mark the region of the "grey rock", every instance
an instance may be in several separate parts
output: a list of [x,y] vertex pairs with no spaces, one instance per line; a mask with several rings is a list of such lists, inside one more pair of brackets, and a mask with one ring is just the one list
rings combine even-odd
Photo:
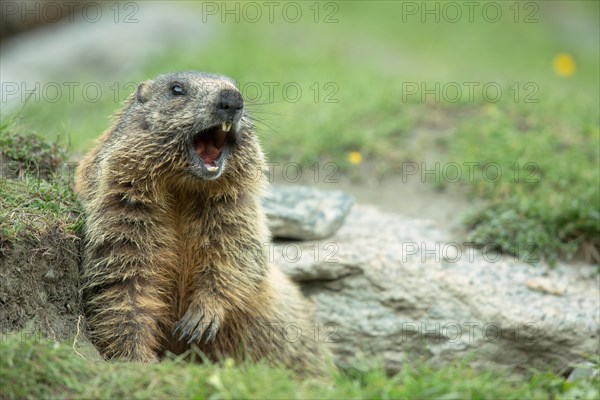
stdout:
[[569,375],[568,380],[572,382],[574,381],[583,380],[594,377],[598,375],[600,370],[596,366],[593,362],[586,362],[579,365],[577,365]]
[[[540,262],[536,265],[525,264],[514,257],[482,252],[452,243],[449,233],[437,229],[431,221],[421,221],[383,213],[369,206],[355,206],[338,232],[331,238],[315,242],[277,243],[272,254],[273,261],[301,286],[304,293],[314,302],[320,323],[319,340],[329,340],[340,365],[349,363],[360,354],[370,358],[374,355],[381,357],[390,371],[395,371],[418,356],[425,356],[435,363],[447,363],[473,356],[473,365],[491,367],[529,367],[562,369],[585,361],[585,357],[599,353],[600,278],[594,265],[562,265],[552,268]],[[549,290],[531,290],[531,282],[542,279],[546,282],[560,283],[560,296]]]
[[342,224],[353,204],[353,198],[341,191],[331,190],[321,190],[305,186],[291,186],[271,185],[268,193],[263,199],[263,207],[266,213],[272,235],[277,238],[282,238],[306,240],[313,240],[326,238],[334,234]]

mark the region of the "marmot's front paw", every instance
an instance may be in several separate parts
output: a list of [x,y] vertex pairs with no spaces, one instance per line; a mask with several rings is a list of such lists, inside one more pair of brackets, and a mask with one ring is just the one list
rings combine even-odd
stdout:
[[216,334],[220,327],[223,313],[214,311],[209,308],[191,304],[186,313],[181,320],[177,323],[173,333],[176,338],[179,334],[179,340],[183,341],[187,340],[187,344],[200,341],[204,338],[204,343],[211,343],[215,338]]

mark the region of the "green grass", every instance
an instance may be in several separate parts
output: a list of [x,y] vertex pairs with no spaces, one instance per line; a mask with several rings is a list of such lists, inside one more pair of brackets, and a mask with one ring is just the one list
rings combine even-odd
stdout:
[[69,184],[73,177],[73,166],[63,163],[65,151],[59,144],[52,143],[30,131],[26,130],[24,125],[14,118],[5,120],[0,129],[0,135],[2,166],[2,175],[0,181],[0,252],[3,247],[24,237],[36,237],[46,230],[57,226],[69,233],[78,233],[84,223],[78,199]]
[[571,383],[551,373],[533,372],[526,378],[516,378],[497,372],[475,370],[463,364],[450,365],[442,368],[434,367],[427,363],[405,368],[395,376],[387,376],[381,368],[374,367],[342,372],[332,372],[317,378],[300,378],[287,370],[270,367],[260,363],[236,365],[229,359],[219,364],[204,364],[188,363],[179,358],[172,358],[154,365],[136,365],[120,362],[94,362],[82,358],[74,352],[71,345],[48,342],[37,342],[17,334],[4,336],[0,344],[0,397],[6,399],[77,398],[99,398],[104,399],[127,398],[192,398],[197,399],[280,398],[298,399],[323,398],[365,399],[369,398],[394,399],[431,398],[442,399],[592,399],[598,396],[599,376]]
[[46,138],[26,130],[25,125],[18,121],[18,114],[11,114],[0,121],[0,156],[2,156],[2,177],[20,177],[30,173],[39,176],[47,176],[60,167],[66,157],[66,149],[57,143],[52,143]]
[[16,241],[22,237],[36,237],[49,228],[58,225],[69,233],[79,233],[83,224],[83,220],[79,203],[70,187],[59,181],[49,182],[28,177],[22,180],[0,180],[0,250],[3,244]]
[[551,109],[540,110],[519,106],[503,110],[490,105],[487,110],[474,114],[468,121],[461,124],[453,138],[448,144],[448,159],[461,164],[474,159],[479,163],[472,178],[464,175],[462,181],[468,183],[468,189],[479,197],[489,200],[487,207],[475,212],[466,219],[471,228],[470,239],[481,245],[495,243],[497,248],[517,254],[530,254],[524,248],[534,246],[537,260],[541,256],[554,263],[559,256],[570,258],[579,248],[589,258],[600,262],[600,179],[598,169],[600,162],[600,136],[597,113],[586,107],[578,110],[566,110],[562,115]]

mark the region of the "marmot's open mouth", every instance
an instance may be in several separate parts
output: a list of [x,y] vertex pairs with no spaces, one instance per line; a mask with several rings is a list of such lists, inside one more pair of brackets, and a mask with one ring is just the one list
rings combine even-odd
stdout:
[[204,167],[209,174],[217,174],[223,166],[224,160],[228,154],[228,148],[231,143],[233,136],[230,132],[233,124],[229,122],[225,122],[219,125],[200,132],[196,135],[192,143],[193,149],[202,161]]

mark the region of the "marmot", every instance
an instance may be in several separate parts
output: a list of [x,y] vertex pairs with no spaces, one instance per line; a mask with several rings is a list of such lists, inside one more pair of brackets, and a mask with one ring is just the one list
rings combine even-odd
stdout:
[[75,184],[86,212],[84,257],[82,269],[83,291],[87,320],[95,343],[104,356],[146,363],[158,360],[168,351],[179,355],[195,344],[211,361],[228,356],[238,360],[263,358],[302,372],[318,371],[330,363],[330,353],[315,337],[310,308],[295,285],[267,260],[266,246],[271,239],[259,201],[264,189],[263,170],[264,157],[253,125],[244,107],[244,101],[234,82],[225,76],[190,71],[162,75],[140,84],[116,117],[112,127],[101,136],[95,148],[87,154],[79,166]]

